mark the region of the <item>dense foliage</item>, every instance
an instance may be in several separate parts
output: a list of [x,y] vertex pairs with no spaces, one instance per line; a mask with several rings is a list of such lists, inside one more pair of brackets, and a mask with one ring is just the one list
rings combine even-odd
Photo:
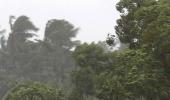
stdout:
[[[86,100],[89,95],[100,100],[169,100],[170,96],[170,78],[169,80],[170,66],[169,60],[170,51],[169,46],[170,48],[170,21],[170,4],[169,0],[120,0],[116,7],[121,14],[121,18],[117,20],[116,32],[121,42],[129,46],[127,49],[118,51],[110,52],[103,52],[100,47],[96,44],[84,44],[76,48],[74,54],[74,58],[78,67],[76,71],[73,74],[73,82],[75,85],[75,91],[80,91],[81,95],[77,95],[82,100]],[[115,41],[114,35],[108,37],[106,41],[109,45],[113,46]]]
[[47,86],[42,84],[29,82],[30,83],[21,84],[15,87],[11,90],[4,96],[3,100],[65,100],[64,95],[61,90],[56,88]]

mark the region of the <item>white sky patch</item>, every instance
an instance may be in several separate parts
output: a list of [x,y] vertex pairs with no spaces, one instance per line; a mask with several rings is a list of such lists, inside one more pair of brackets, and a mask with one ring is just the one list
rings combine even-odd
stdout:
[[68,21],[77,27],[81,28],[76,38],[84,42],[89,42],[103,40],[103,41],[106,39],[107,33],[114,33],[114,26],[116,25],[116,21],[119,17],[119,13],[118,13],[115,8],[115,4],[119,1],[117,0],[1,0],[0,7],[1,16],[0,20],[0,24],[1,28],[9,29],[8,20],[10,15],[18,16],[23,15],[30,17],[30,18],[36,26],[40,29],[39,33],[40,37],[43,37],[44,29],[46,24],[48,20],[53,19],[64,19]]

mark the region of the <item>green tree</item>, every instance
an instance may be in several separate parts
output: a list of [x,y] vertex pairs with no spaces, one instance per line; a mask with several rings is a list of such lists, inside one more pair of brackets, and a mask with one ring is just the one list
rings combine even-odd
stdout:
[[[146,23],[146,24],[143,22],[148,20],[142,20],[140,21],[136,19],[135,13],[144,6],[152,5],[150,6],[152,6],[156,4],[158,2],[155,0],[148,0],[150,1],[146,0],[121,0],[117,5],[116,7],[117,9],[121,14],[121,18],[117,20],[117,26],[115,27],[116,31],[116,33],[118,36],[121,42],[125,43],[129,43],[129,47],[133,49],[134,48],[139,48],[141,45],[142,40],[141,37],[142,39],[142,34],[144,30],[143,30],[149,22]],[[149,13],[149,15],[153,15],[152,17],[147,17],[149,20],[149,18],[152,19],[154,15],[155,18],[156,17],[153,13]]]
[[29,41],[29,38],[33,38],[31,37],[36,36],[35,33],[32,32],[35,32],[39,29],[37,28],[36,28],[32,22],[31,22],[27,16],[21,16],[17,18],[13,24],[11,23],[10,22],[11,28],[12,29],[10,34],[8,38],[7,45],[8,51],[12,54],[26,52],[30,49],[27,48],[29,43],[30,42],[32,41]]
[[137,11],[136,10],[135,16],[136,20],[143,23],[143,31],[141,34],[143,35],[141,36],[142,44],[146,49],[152,51],[157,59],[160,61],[161,61],[162,65],[160,66],[164,67],[167,72],[167,77],[169,77],[170,75],[168,74],[170,71],[169,69],[170,65],[168,59],[169,61],[170,50],[169,45],[170,47],[170,41],[169,43],[170,37],[169,33],[170,31],[170,24],[169,20],[170,20],[169,12],[170,8],[170,4],[169,0],[159,0],[161,1],[157,1],[156,4],[144,6],[142,7]]
[[170,30],[169,21],[170,20],[169,13],[169,8],[170,4],[169,0],[121,0],[117,5],[117,9],[121,14],[121,18],[117,22],[118,25],[115,28],[118,35],[121,41],[121,42],[129,44],[129,48],[134,50],[127,50],[120,53],[115,53],[113,57],[116,62],[111,66],[114,68],[107,70],[109,71],[104,72],[99,75],[99,82],[98,98],[106,100],[114,100],[114,99],[118,100],[127,99],[134,100],[138,99],[155,100],[155,99],[160,100],[168,100],[170,93],[169,84],[170,86],[169,79],[169,45],[170,47],[169,40],[170,40],[169,35],[169,28]]
[[78,100],[80,99],[85,100],[90,97],[95,97],[95,91],[96,79],[97,75],[102,72],[106,69],[107,65],[106,61],[108,61],[107,57],[104,50],[100,45],[92,43],[90,44],[86,44],[86,43],[79,46],[77,46],[73,54],[73,56],[75,60],[76,64],[76,68],[74,72],[73,70],[72,77],[72,82],[74,86],[73,87],[73,91],[71,95],[71,100]]
[[145,49],[132,50],[128,50],[120,52],[118,51],[104,53],[104,50],[98,45],[93,44],[87,45],[89,44],[84,44],[77,47],[74,52],[73,55],[76,62],[77,68],[72,74],[72,81],[74,85],[73,90],[73,91],[70,96],[71,100],[87,99],[88,97],[93,96],[91,97],[96,97],[100,100],[127,100],[125,99],[133,100],[142,99],[149,100],[153,100],[157,99],[160,100],[165,99],[163,100],[168,100],[168,99],[170,95],[170,87],[169,89],[170,82],[164,74],[165,72],[163,68],[161,66],[161,62],[156,59],[152,53],[149,54],[149,53],[145,51]]
[[26,74],[30,71],[26,70],[26,69],[31,66],[27,66],[34,57],[36,48],[34,42],[29,39],[32,38],[37,35],[35,33],[38,29],[30,20],[27,16],[19,16],[15,21],[13,15],[12,17],[10,17],[9,23],[12,30],[11,31],[7,40],[6,51],[6,55],[4,55],[4,57],[6,61],[5,66],[9,75],[13,75],[15,78],[13,79],[19,80],[24,78],[22,77],[28,76],[28,74]]
[[154,99],[161,100],[167,100],[170,96],[170,87],[169,89],[170,82],[166,77],[164,74],[164,69],[162,69],[160,62],[153,58],[152,53],[151,55],[147,53],[142,50],[128,50],[126,51],[121,53],[117,53],[109,54],[112,56],[110,56],[113,62],[109,69],[107,69],[100,74],[97,78],[97,83],[96,89],[97,93],[96,93],[98,98],[102,100],[127,100],[125,99],[132,100],[136,100],[140,99],[149,100],[156,100]]
[[[73,39],[76,35],[78,31],[78,28],[75,28],[72,24],[67,21],[63,20],[51,19],[53,20],[49,20],[46,25],[44,39],[42,42],[41,54],[46,58],[43,60],[49,61],[43,66],[48,66],[48,68],[51,68],[54,74],[55,80],[61,85],[62,83],[63,85],[64,81],[68,80],[68,75],[66,75],[74,66],[74,62],[71,55],[72,53],[71,48],[72,48],[76,45],[74,41],[72,41],[72,37]],[[68,81],[64,83],[66,83],[70,83]]]
[[170,4],[169,0],[122,0],[117,4],[117,8],[120,13],[121,11],[121,20],[120,18],[117,22],[118,25],[115,28],[118,35],[122,43],[128,43],[130,48],[132,49],[137,48],[146,48],[146,49],[149,53],[153,53],[158,60],[161,61],[161,66],[165,68],[167,77],[169,77],[170,76],[168,73],[170,72],[169,67],[170,66],[169,62],[170,52],[170,47],[169,49],[170,44],[169,40],[170,40],[169,36],[170,26],[169,22],[170,18],[169,13],[170,8]]
[[22,84],[18,85],[11,90],[4,96],[3,100],[65,100],[65,98],[63,92],[59,89],[45,85],[44,84],[36,83],[29,82],[29,83]]

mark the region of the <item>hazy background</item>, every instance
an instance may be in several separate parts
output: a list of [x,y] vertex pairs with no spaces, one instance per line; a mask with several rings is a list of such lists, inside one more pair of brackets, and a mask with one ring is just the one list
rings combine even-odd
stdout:
[[90,42],[94,41],[105,40],[108,32],[113,33],[114,33],[114,27],[116,23],[116,19],[120,16],[119,15],[115,8],[115,4],[119,1],[117,0],[1,0],[0,7],[1,16],[0,23],[0,27],[1,29],[5,28],[5,29],[9,28],[8,19],[10,15],[13,15],[17,17],[21,15],[25,15],[29,17],[33,22],[36,26],[40,28],[39,33],[41,38],[42,38],[47,21],[51,19],[65,19],[76,26],[80,28],[80,30],[77,36],[77,39],[81,40],[83,42]]

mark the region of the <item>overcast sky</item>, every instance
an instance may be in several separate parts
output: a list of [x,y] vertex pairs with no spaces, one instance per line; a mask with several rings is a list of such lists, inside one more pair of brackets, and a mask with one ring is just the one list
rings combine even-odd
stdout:
[[114,26],[116,25],[116,21],[119,17],[119,13],[118,13],[115,8],[115,4],[119,1],[117,0],[0,0],[0,13],[1,11],[0,23],[1,29],[5,28],[5,29],[9,28],[8,21],[10,15],[13,15],[17,17],[21,15],[25,15],[29,17],[30,17],[30,19],[40,30],[39,32],[40,36],[43,36],[45,25],[49,19],[64,19],[68,21],[74,25],[80,28],[80,31],[78,32],[77,39],[78,39],[84,42],[90,42],[94,41],[105,40],[108,32],[113,33],[114,33]]

